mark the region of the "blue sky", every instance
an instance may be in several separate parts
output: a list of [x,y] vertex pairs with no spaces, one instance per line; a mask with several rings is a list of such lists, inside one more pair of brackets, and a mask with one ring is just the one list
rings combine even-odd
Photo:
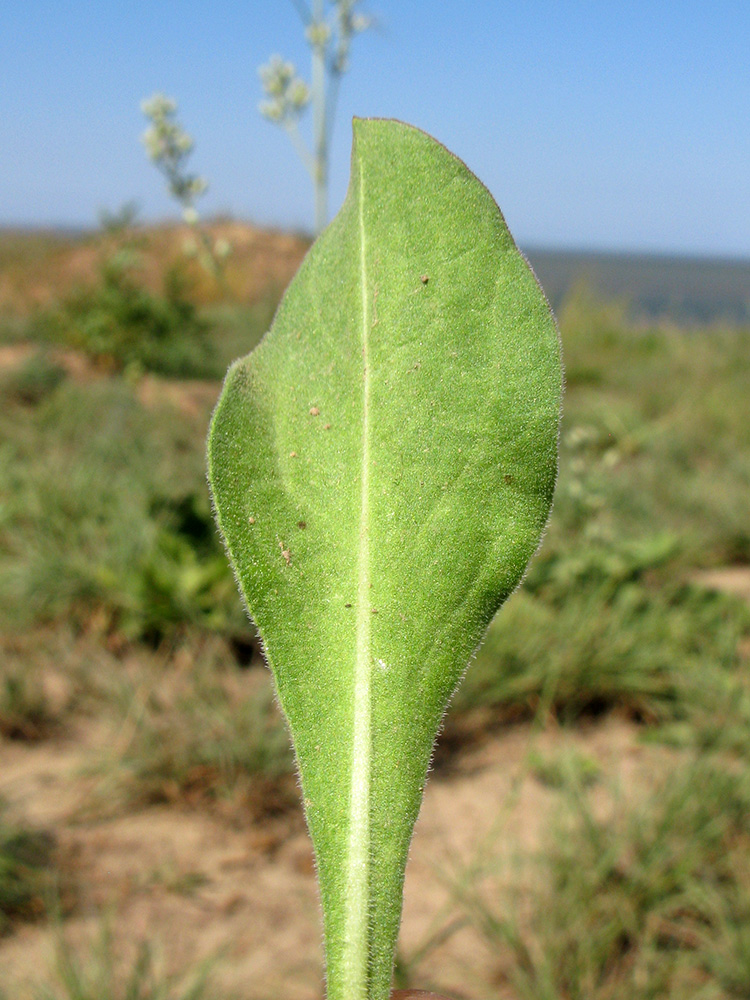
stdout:
[[[750,256],[750,4],[745,0],[630,0],[533,0],[515,5],[494,0],[369,0],[362,8],[378,17],[379,28],[355,39],[350,72],[343,81],[332,155],[331,204],[335,212],[347,189],[351,115],[398,117],[429,131],[464,160],[494,193],[520,245]],[[178,215],[138,140],[145,126],[139,100],[158,90],[178,98],[182,122],[197,142],[191,166],[211,182],[201,206],[205,215],[225,210],[240,218],[285,228],[312,227],[312,194],[309,180],[283,132],[260,118],[258,67],[277,51],[309,76],[309,56],[291,0],[67,0],[29,0],[4,6],[0,15],[0,223],[94,225],[98,212],[135,199],[145,220]]]

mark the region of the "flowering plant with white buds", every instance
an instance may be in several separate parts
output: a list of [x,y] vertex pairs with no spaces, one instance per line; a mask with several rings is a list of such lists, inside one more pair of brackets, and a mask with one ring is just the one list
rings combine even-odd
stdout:
[[198,217],[194,202],[207,191],[208,183],[204,177],[185,172],[185,164],[194,147],[194,140],[182,127],[176,117],[178,108],[175,100],[159,93],[141,102],[141,110],[151,124],[141,138],[151,162],[166,176],[169,193],[183,206],[183,219],[192,225]]
[[191,241],[186,245],[186,252],[197,255],[204,268],[218,280],[223,282],[223,264],[232,249],[224,238],[213,242],[210,236],[200,225],[200,217],[195,205],[196,200],[208,190],[208,182],[204,177],[186,172],[186,163],[194,148],[194,141],[177,120],[178,105],[175,100],[159,92],[141,102],[141,110],[151,124],[141,137],[150,160],[166,178],[169,192],[182,207],[183,220],[196,232],[199,242]]
[[[347,69],[352,38],[372,26],[372,18],[358,11],[359,0],[312,0],[310,7],[302,0],[292,0],[305,28],[305,37],[311,51],[311,85],[307,84],[297,73],[295,65],[275,54],[259,71],[266,99],[260,103],[259,110],[264,117],[286,130],[313,181],[315,196],[315,230],[318,234],[326,225],[328,213],[328,171],[329,153],[339,81]],[[298,128],[300,119],[310,103],[313,110],[313,134],[312,149],[303,139]]]

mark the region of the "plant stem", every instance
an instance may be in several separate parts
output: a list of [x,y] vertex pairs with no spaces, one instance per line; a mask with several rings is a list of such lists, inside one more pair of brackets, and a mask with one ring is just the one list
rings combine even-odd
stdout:
[[[326,76],[326,43],[318,39],[312,47],[312,86],[314,169],[313,179],[315,196],[315,230],[318,235],[325,226],[328,220],[327,188],[328,182],[328,146]],[[324,0],[314,0],[312,19],[313,26],[324,25]]]

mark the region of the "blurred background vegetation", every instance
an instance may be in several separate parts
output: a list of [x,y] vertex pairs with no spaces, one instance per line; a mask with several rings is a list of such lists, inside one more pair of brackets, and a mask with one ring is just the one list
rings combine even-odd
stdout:
[[[493,972],[465,996],[532,1000],[738,999],[750,995],[750,321],[750,266],[728,263],[529,252],[558,311],[567,375],[559,483],[550,529],[526,579],[491,628],[456,697],[436,756],[434,781],[453,780],[467,757],[520,731],[530,737],[521,779],[550,788],[554,802],[540,842],[520,852],[509,876],[490,844],[474,865],[450,877],[452,908],[440,931],[398,958],[400,983],[425,986],[426,965],[459,927],[488,950]],[[260,831],[270,852],[301,827],[292,759],[252,626],[248,623],[213,525],[205,480],[203,440],[226,364],[258,343],[309,242],[302,236],[264,231],[225,219],[206,224],[213,238],[232,242],[221,287],[184,252],[187,227],[140,228],[133,220],[92,235],[7,231],[0,234],[0,734],[9,800],[0,806],[0,953],[30,928],[45,928],[59,943],[45,983],[24,996],[66,999],[213,997],[203,965],[178,978],[162,970],[149,945],[121,956],[110,934],[71,944],[64,932],[72,919],[95,906],[75,844],[111,819],[158,807],[194,810]],[[605,763],[569,739],[615,719],[627,727],[635,744],[658,748],[653,784],[636,795],[614,793]],[[82,746],[72,802],[50,811],[33,779],[35,752]],[[170,893],[192,893],[209,877],[197,870],[159,877]],[[260,983],[252,998],[271,998]]]

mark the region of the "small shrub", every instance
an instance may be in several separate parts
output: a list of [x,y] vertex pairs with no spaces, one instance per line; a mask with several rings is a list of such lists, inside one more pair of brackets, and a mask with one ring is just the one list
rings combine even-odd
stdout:
[[213,351],[208,335],[208,328],[187,296],[186,282],[182,272],[176,267],[167,272],[163,294],[157,295],[145,288],[137,276],[138,259],[134,250],[126,246],[105,259],[100,266],[99,281],[96,285],[74,291],[59,307],[38,316],[33,332],[43,339],[82,351],[105,368],[116,371],[128,369],[145,370],[173,377],[198,377],[213,373]]

